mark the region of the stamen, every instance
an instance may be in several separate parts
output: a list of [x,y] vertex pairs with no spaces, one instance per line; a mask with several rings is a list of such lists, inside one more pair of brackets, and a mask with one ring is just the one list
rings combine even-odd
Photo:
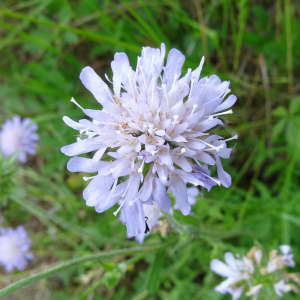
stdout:
[[227,114],[232,114],[233,113],[232,109],[230,110],[229,110],[225,112],[223,112],[216,114],[208,116],[209,119],[212,120],[213,120],[213,117]]
[[84,176],[83,179],[85,181],[87,181],[96,177],[97,176],[88,177]]
[[84,108],[79,105],[73,97],[72,97],[70,101],[72,102],[81,109],[84,110]]
[[118,211],[116,211],[112,213],[116,216],[123,206],[126,200],[125,198],[123,202],[117,210]]
[[105,86],[105,90],[106,90],[108,94],[111,99],[111,100],[115,105],[115,102],[112,96],[108,87],[109,86]]
[[105,77],[107,80],[108,81],[112,84],[114,83],[109,79],[109,78],[107,74],[105,72]]
[[223,98],[225,98],[227,94],[231,92],[230,88],[229,90],[228,88],[227,90],[222,97]]
[[109,196],[105,202],[104,206],[109,200],[110,200],[113,195],[113,193],[117,184],[118,180],[118,179],[117,177],[112,188],[110,192]]
[[238,139],[238,135],[236,135],[232,137],[225,140],[224,141],[224,142],[236,139]]
[[201,142],[205,144],[206,144],[206,145],[211,147],[211,149],[205,149],[205,151],[214,150],[216,150],[218,153],[220,150],[220,149],[224,148],[224,144],[223,144],[219,146],[214,146],[210,144],[205,142],[206,141],[196,139],[192,139],[192,140],[196,140]]
[[[212,177],[208,175],[203,172],[199,171],[195,171],[198,173],[200,173],[205,176],[209,178],[215,182],[220,186],[221,186],[221,181],[217,180]],[[196,163],[200,166],[203,166],[195,159],[194,159]]]
[[121,198],[125,198],[125,196],[130,185],[133,178],[133,177],[132,175],[128,181],[128,184],[124,192],[121,196]]
[[138,170],[138,173],[142,173],[143,171],[145,159],[143,159],[141,166]]
[[137,198],[131,201],[129,201],[129,205],[132,206],[136,201],[140,199],[140,196],[137,197]]

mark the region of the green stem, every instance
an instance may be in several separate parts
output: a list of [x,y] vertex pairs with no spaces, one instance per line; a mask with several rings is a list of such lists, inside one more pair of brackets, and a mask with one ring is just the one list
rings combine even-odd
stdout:
[[93,254],[86,256],[78,258],[65,262],[54,267],[41,272],[22,279],[0,290],[0,298],[9,294],[25,286],[37,281],[48,277],[61,271],[66,269],[83,263],[89,261],[95,261],[106,258],[118,255],[127,255],[136,253],[141,252],[154,252],[154,251],[166,248],[176,242],[176,240],[171,240],[170,242],[152,246],[144,247],[139,247],[114,250],[108,252],[104,252]]

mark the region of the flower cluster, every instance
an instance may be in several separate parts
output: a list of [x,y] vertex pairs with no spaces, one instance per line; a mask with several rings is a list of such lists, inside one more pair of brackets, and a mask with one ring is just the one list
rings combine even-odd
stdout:
[[[70,172],[98,172],[84,191],[83,196],[88,206],[94,206],[97,212],[102,212],[110,208],[123,198],[121,205],[115,214],[122,208],[129,236],[136,236],[146,231],[144,204],[150,205],[154,202],[165,212],[170,211],[172,203],[167,193],[174,193],[176,204],[184,215],[189,215],[191,207],[188,200],[186,183],[190,183],[210,190],[213,185],[220,184],[228,188],[231,184],[231,176],[223,170],[220,158],[229,158],[232,149],[227,148],[226,140],[217,135],[209,135],[208,130],[223,124],[219,116],[233,112],[225,111],[237,101],[233,94],[226,98],[229,92],[229,81],[222,82],[216,75],[200,79],[204,57],[195,71],[190,70],[181,78],[181,71],[185,58],[183,54],[176,49],[170,51],[164,66],[165,47],[163,43],[160,49],[147,47],[143,48],[141,57],[138,57],[137,66],[135,72],[130,66],[128,58],[125,53],[116,53],[111,65],[113,73],[113,93],[91,67],[85,67],[80,74],[80,80],[102,106],[102,110],[84,109],[77,104],[91,120],[84,119],[76,122],[65,116],[63,120],[67,125],[80,132],[77,142],[62,148],[64,154],[75,157],[70,159],[67,167]],[[217,164],[218,178],[211,177],[208,166]],[[92,158],[77,157],[76,155],[96,151]]]
[[[283,268],[288,267],[294,267],[295,263],[293,259],[294,256],[291,252],[291,247],[287,245],[283,245],[279,247],[281,254],[278,254],[278,250],[272,250],[269,255],[269,259],[265,268],[261,268],[261,263],[263,256],[262,251],[256,247],[253,247],[246,256],[241,257],[237,255],[236,257],[230,252],[226,252],[224,256],[225,263],[217,259],[213,259],[211,262],[210,267],[212,271],[224,277],[228,278],[220,284],[214,289],[221,294],[230,293],[233,300],[239,299],[242,295],[245,289],[248,287],[248,291],[244,294],[249,297],[252,296],[254,300],[258,298],[258,296],[265,287],[266,294],[268,291],[268,286],[273,286],[273,291],[280,297],[282,297],[284,293],[291,291],[298,293],[298,288],[293,284],[289,283],[289,280],[300,283],[298,276],[294,273],[283,273]],[[272,276],[267,276],[265,275],[272,274]],[[252,285],[254,281],[256,285]]]
[[0,131],[0,146],[2,150],[3,155],[9,156],[18,151],[20,152],[18,159],[21,163],[25,163],[27,161],[26,154],[35,155],[36,153],[35,147],[36,148],[39,137],[36,132],[37,128],[38,128],[37,124],[31,124],[31,118],[25,118],[22,122],[20,116],[15,116],[10,120],[6,120],[2,127]]
[[0,265],[4,266],[4,267],[7,272],[11,272],[15,268],[20,271],[24,270],[27,265],[29,260],[33,259],[33,254],[28,252],[30,248],[31,243],[31,239],[27,237],[27,234],[22,225],[13,230],[11,227],[5,228],[0,229]]

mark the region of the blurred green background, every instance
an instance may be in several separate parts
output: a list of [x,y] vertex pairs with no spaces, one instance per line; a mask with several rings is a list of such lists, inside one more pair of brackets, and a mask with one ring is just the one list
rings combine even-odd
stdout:
[[[206,58],[201,76],[216,74],[223,80],[230,80],[232,93],[239,98],[233,109],[234,114],[226,117],[226,125],[218,129],[218,133],[226,138],[238,133],[239,137],[231,156],[230,161],[224,161],[224,168],[232,175],[233,183],[230,188],[214,187],[210,193],[204,192],[192,209],[196,216],[183,217],[178,211],[174,215],[184,229],[179,233],[174,230],[163,239],[157,232],[147,237],[143,245],[146,250],[132,256],[118,255],[106,260],[86,263],[66,270],[21,289],[2,299],[86,299],[90,300],[129,299],[140,300],[230,299],[230,295],[220,295],[213,289],[222,279],[209,270],[209,261],[214,258],[222,259],[225,251],[244,254],[255,244],[268,251],[282,244],[290,244],[295,254],[296,272],[300,272],[300,201],[300,95],[300,55],[300,2],[288,0],[214,0],[208,1],[186,0],[117,0],[113,1],[99,0],[0,0],[0,123],[16,114],[29,117],[39,125],[40,142],[37,156],[31,158],[25,166],[20,166],[15,180],[18,194],[0,199],[1,222],[4,227],[24,224],[33,240],[32,251],[36,257],[25,271],[7,275],[0,269],[0,288],[32,273],[42,271],[56,263],[94,253],[138,245],[136,241],[126,239],[125,227],[113,215],[114,208],[102,214],[97,214],[93,208],[86,207],[81,195],[86,183],[81,179],[85,174],[69,173],[66,168],[67,158],[60,151],[61,147],[75,141],[75,132],[63,123],[62,116],[67,115],[76,121],[83,117],[81,110],[69,101],[73,97],[85,108],[99,108],[98,104],[80,82],[79,75],[82,68],[90,64],[103,79],[106,72],[111,78],[110,63],[115,52],[126,52],[134,69],[143,46],[159,47],[161,42],[165,43],[168,51],[175,47],[187,55],[183,73],[189,68],[196,68],[204,54]],[[156,244],[166,245],[163,250],[147,253],[147,247]],[[299,295],[290,294],[283,299],[300,299]]]

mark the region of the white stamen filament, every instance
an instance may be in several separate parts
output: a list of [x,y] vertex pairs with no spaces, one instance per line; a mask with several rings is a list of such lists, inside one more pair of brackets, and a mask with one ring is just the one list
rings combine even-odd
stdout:
[[121,197],[124,198],[125,198],[125,196],[130,185],[133,178],[133,177],[132,175],[128,181],[128,184],[124,192]]
[[231,92],[230,88],[229,90],[228,88],[227,90],[222,97],[223,98],[225,98],[227,94]]
[[111,100],[115,105],[115,102],[111,94],[111,92],[109,88],[107,87],[109,86],[105,86],[105,89]]
[[117,210],[118,211],[113,212],[113,213],[116,217],[119,211],[120,211],[124,204],[126,200],[125,198],[124,200],[120,206]]
[[[215,182],[220,186],[221,185],[221,181],[217,180],[212,177],[208,175],[203,172],[197,171],[197,173],[200,173],[205,176],[209,178]],[[195,159],[194,159],[196,163],[200,166],[203,166]]]
[[214,117],[222,115],[231,114],[233,113],[232,109],[230,110],[216,114],[208,116],[209,119],[212,120],[213,120],[213,116]]
[[85,181],[91,180],[92,179],[96,177],[97,176],[88,177],[84,176],[83,179]]
[[238,139],[238,135],[234,135],[234,136],[223,141],[225,142],[236,139]]
[[138,169],[138,173],[142,173],[143,171],[145,159],[145,157],[142,162],[141,167]]
[[[212,147],[210,148],[212,149],[205,149],[205,151],[214,150],[216,150],[218,153],[220,150],[220,149],[224,148],[224,144],[222,144],[219,146],[214,146],[210,144],[205,142],[206,141],[201,140],[197,140],[200,141],[208,146]],[[196,140],[198,139],[194,139],[192,140]]]
[[78,104],[76,100],[72,97],[70,101],[72,102],[82,110],[84,110],[84,108]]
[[107,74],[105,72],[105,77],[107,80],[108,81],[112,84],[114,83],[109,79],[109,78]]
[[104,206],[105,205],[106,205],[113,195],[113,193],[117,184],[118,180],[118,179],[117,177],[112,188],[110,192],[109,196],[105,202]]
[[136,201],[140,199],[140,197],[139,195],[136,199],[129,201],[129,205],[132,206]]

